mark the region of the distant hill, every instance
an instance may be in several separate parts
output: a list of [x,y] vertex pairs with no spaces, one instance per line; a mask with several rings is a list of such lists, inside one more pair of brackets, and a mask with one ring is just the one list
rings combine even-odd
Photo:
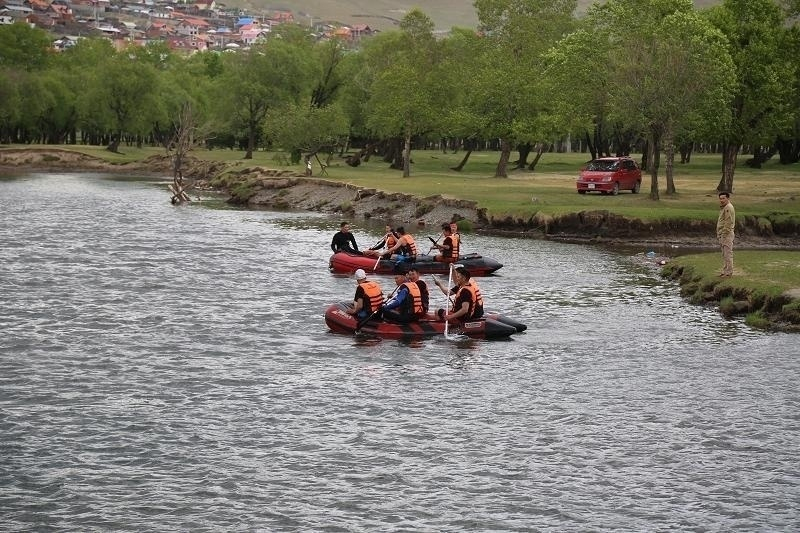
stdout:
[[[246,9],[248,13],[254,15],[278,10],[292,12],[298,23],[326,21],[333,21],[348,25],[365,24],[384,31],[396,27],[398,21],[411,9],[418,7],[434,21],[437,30],[448,30],[454,26],[475,28],[478,22],[477,17],[472,0],[427,0],[421,1],[387,0],[229,0],[224,4],[230,7],[237,7]],[[584,13],[594,0],[578,0],[577,14]],[[695,6],[702,7],[720,3],[721,0],[694,0]]]

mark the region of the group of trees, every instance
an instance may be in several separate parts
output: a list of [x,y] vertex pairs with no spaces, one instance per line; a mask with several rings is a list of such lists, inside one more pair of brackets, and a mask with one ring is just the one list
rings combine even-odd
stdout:
[[407,177],[414,144],[447,139],[464,148],[463,168],[473,146],[490,141],[499,151],[496,177],[508,176],[510,166],[532,169],[554,140],[568,135],[584,139],[592,157],[642,149],[651,177],[651,198],[659,198],[658,171],[664,154],[668,195],[677,191],[671,175],[675,152],[700,141],[722,145],[720,190],[732,190],[736,159],[744,145],[758,147],[754,161],[779,153],[782,163],[800,161],[800,31],[796,22],[800,9],[799,0],[725,0],[708,10],[696,10],[691,0],[611,0],[592,6],[584,17],[575,18],[576,0],[475,0],[480,30],[454,28],[446,37],[436,39],[432,20],[420,10],[409,11],[396,30],[373,36],[354,52],[335,41],[317,42],[300,26],[282,25],[263,43],[235,53],[204,52],[187,57],[173,55],[162,42],[118,51],[105,39],[83,39],[65,52],[53,53],[48,33],[20,24],[0,27],[0,143],[102,143],[116,151],[123,142],[163,144],[168,150],[190,130],[195,142],[242,147],[248,159],[257,148],[269,147],[290,150],[295,161],[322,151],[332,153],[357,141],[365,154],[379,153]]

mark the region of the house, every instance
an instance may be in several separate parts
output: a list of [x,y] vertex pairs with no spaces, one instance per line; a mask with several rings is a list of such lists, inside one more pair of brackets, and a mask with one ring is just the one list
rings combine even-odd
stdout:
[[282,11],[271,14],[268,18],[271,23],[275,24],[294,23],[294,18],[292,12],[286,11]]
[[360,41],[364,37],[368,37],[378,33],[367,25],[363,24],[359,24],[355,25],[351,28],[351,39],[354,41]]
[[197,52],[206,50],[208,47],[208,43],[204,38],[200,38],[193,36],[174,36],[166,38],[167,45],[171,50],[189,55]]
[[268,27],[264,27],[254,24],[245,26],[240,29],[240,42],[246,45],[250,45],[266,37],[270,31]]
[[195,36],[206,33],[210,26],[209,23],[202,19],[194,18],[183,18],[175,27],[175,31],[178,35],[191,36]]

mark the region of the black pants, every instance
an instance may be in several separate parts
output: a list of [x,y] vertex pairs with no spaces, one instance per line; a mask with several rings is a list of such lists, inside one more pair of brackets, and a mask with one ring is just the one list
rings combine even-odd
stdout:
[[414,315],[402,314],[396,311],[392,310],[383,310],[383,318],[388,321],[398,323],[405,324],[419,320],[418,317]]

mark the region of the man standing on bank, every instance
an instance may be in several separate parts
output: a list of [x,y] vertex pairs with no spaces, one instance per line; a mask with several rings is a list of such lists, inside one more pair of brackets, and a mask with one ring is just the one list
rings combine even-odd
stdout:
[[734,207],[730,202],[730,193],[726,191],[721,191],[718,195],[720,207],[720,211],[716,228],[717,237],[721,247],[723,262],[723,267],[719,277],[730,277],[733,273],[733,248],[735,221],[735,211]]

